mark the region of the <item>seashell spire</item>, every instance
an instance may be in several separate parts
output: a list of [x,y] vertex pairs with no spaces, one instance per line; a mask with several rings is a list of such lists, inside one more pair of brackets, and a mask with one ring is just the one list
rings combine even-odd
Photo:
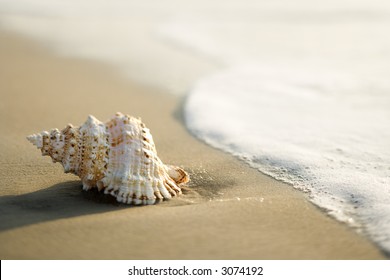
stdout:
[[43,155],[49,155],[54,162],[59,162],[63,165],[65,173],[72,173],[80,177],[83,184],[83,189],[88,190],[95,187],[115,197],[118,202],[137,205],[144,204],[151,204],[164,199],[168,199],[181,193],[180,185],[189,182],[189,175],[179,167],[163,164],[157,155],[157,153],[152,136],[141,120],[121,113],[116,113],[112,119],[105,123],[101,122],[94,117],[90,115],[85,123],[78,127],[69,124],[61,131],[54,129],[31,135],[26,138],[41,151]]

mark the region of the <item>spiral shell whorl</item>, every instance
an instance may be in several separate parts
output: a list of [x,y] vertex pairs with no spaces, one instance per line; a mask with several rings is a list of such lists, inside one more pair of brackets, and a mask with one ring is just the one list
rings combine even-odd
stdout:
[[148,128],[138,119],[118,112],[108,123],[102,123],[93,116],[89,116],[86,122],[79,127],[74,127],[70,124],[61,131],[53,129],[49,132],[45,131],[39,134],[30,135],[26,138],[33,144],[41,149],[42,155],[49,155],[54,162],[61,162],[65,171],[72,173],[80,177],[83,184],[83,189],[88,190],[96,186],[100,190],[104,189],[104,193],[113,195],[120,202],[131,204],[153,204],[157,201],[174,196],[181,193],[180,184],[188,182],[189,178],[186,172],[178,167],[164,165],[157,155],[152,136]]

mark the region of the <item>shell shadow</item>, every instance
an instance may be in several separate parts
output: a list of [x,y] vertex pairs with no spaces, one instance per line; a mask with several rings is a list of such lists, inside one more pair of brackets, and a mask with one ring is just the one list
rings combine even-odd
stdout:
[[82,186],[80,181],[71,181],[54,185],[48,188],[33,192],[19,195],[10,195],[0,197],[0,231],[2,231],[47,221],[73,217],[119,210],[126,208],[131,208],[131,206],[116,202],[115,198],[97,191],[90,191],[86,192],[82,190]]
[[[53,185],[47,188],[32,192],[19,195],[8,195],[0,197],[0,232],[16,228],[54,220],[62,219],[121,210],[143,207],[118,203],[113,196],[105,194],[94,189],[87,191],[83,191],[81,181],[68,181]],[[163,202],[158,205],[164,207],[174,207],[197,203],[201,203],[219,196],[221,191],[225,188],[235,185],[234,180],[227,179],[223,181],[214,178],[209,173],[202,169],[190,169],[191,180],[188,186],[182,186],[183,195],[171,200],[170,203]]]

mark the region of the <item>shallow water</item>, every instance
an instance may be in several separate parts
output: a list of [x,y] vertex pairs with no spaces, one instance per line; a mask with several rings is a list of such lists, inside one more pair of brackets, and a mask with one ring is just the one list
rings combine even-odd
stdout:
[[[390,27],[390,5],[385,1],[339,1],[246,1],[165,1],[96,1],[0,0],[0,26],[40,39],[61,54],[103,61],[118,67],[130,78],[150,85],[164,88],[175,94],[189,93],[184,111],[187,127],[198,137],[210,144],[238,156],[259,170],[309,193],[312,201],[338,219],[363,229],[385,250],[390,251],[390,104],[390,87],[388,66],[390,62],[390,39],[386,35]],[[208,74],[218,68],[222,70]]]

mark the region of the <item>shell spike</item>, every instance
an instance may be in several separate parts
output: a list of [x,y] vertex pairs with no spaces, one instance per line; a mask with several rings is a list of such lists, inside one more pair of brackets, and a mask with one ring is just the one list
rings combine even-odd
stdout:
[[41,148],[43,147],[43,143],[42,138],[43,138],[41,134],[33,134],[28,136],[27,135],[27,140],[35,146],[40,149]]
[[88,115],[87,122],[92,123],[98,122],[98,120],[92,115]]

